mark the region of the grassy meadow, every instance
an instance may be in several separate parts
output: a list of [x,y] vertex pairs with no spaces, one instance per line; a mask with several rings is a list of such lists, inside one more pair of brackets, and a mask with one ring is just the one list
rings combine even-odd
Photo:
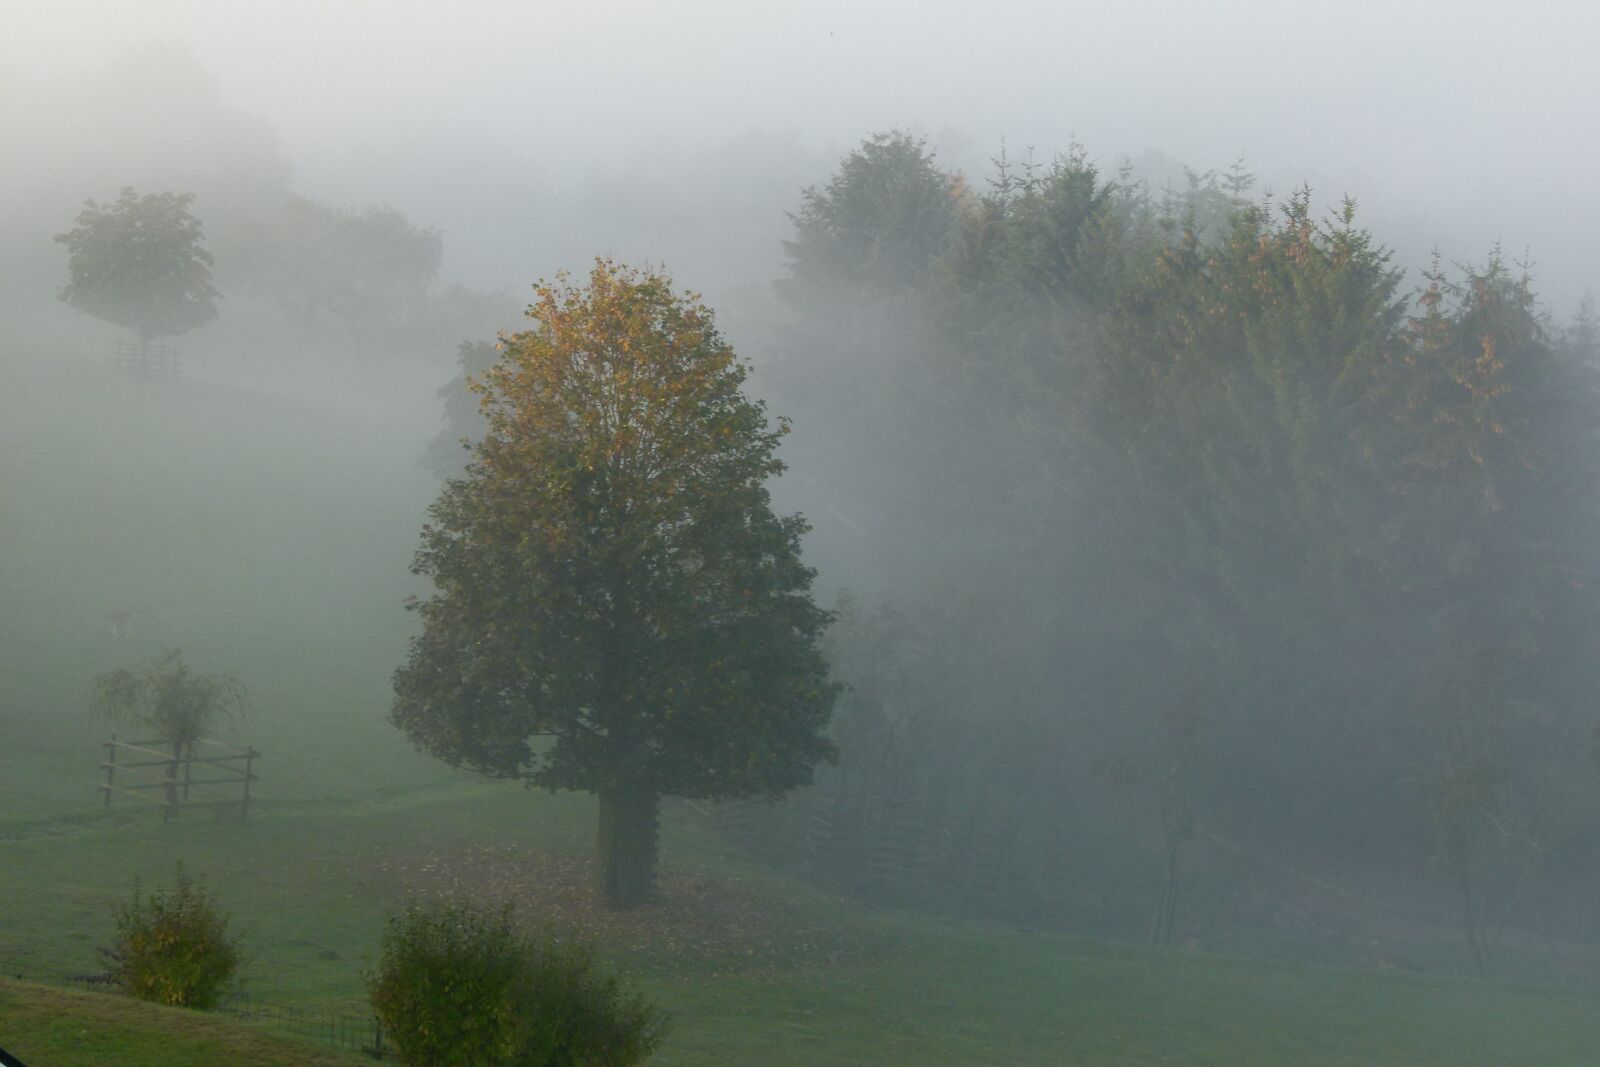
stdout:
[[[676,806],[666,815],[662,903],[622,917],[597,913],[585,891],[594,809],[587,797],[538,793],[454,771],[414,752],[386,720],[389,675],[403,655],[410,622],[401,604],[417,587],[406,566],[434,486],[415,461],[437,424],[424,400],[389,411],[336,396],[304,402],[209,383],[198,373],[170,382],[132,380],[89,361],[5,363],[0,353],[0,954],[0,974],[65,975],[99,970],[96,948],[110,940],[112,908],[135,884],[164,882],[180,860],[221,898],[248,943],[245,995],[258,1003],[362,1011],[363,968],[375,953],[385,919],[411,895],[449,893],[514,903],[526,920],[589,936],[674,1016],[662,1067],[735,1065],[1132,1064],[1581,1064],[1600,1046],[1600,997],[1579,993],[1153,951],[1066,936],[869,909],[765,871]],[[89,713],[92,677],[179,646],[195,670],[234,670],[249,692],[249,711],[220,736],[262,750],[255,804],[245,823],[193,808],[172,822],[120,799],[107,811],[96,788],[107,728]],[[235,1023],[134,1005],[119,997],[0,983],[0,1044],[30,1063],[312,1063],[357,1061]],[[129,613],[126,636],[105,624],[112,612]]]

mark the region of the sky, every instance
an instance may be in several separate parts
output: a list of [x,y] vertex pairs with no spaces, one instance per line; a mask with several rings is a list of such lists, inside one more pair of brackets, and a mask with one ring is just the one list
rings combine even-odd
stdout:
[[1368,224],[1411,256],[1436,244],[1447,258],[1480,260],[1491,242],[1533,254],[1547,297],[1559,304],[1600,283],[1588,252],[1600,242],[1600,144],[1593,111],[1600,98],[1600,10],[1587,3],[1273,2],[918,3],[547,2],[373,0],[249,3],[220,0],[1,0],[0,67],[30,83],[79,76],[104,66],[120,51],[152,42],[180,42],[216,75],[224,98],[275,127],[305,192],[338,201],[388,203],[446,231],[452,263],[473,281],[472,248],[495,248],[495,218],[515,227],[517,190],[535,181],[656,180],[686,160],[757,134],[793,146],[792,156],[824,168],[864,135],[894,126],[927,133],[948,161],[974,171],[999,149],[1050,153],[1080,142],[1097,161],[1158,151],[1198,169],[1223,168],[1240,157],[1277,193],[1306,181],[1330,208],[1348,192],[1362,203]]

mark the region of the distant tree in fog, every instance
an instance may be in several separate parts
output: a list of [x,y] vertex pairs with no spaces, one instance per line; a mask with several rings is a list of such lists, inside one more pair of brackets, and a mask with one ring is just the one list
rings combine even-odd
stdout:
[[1600,361],[1600,316],[1593,293],[1585,293],[1572,320],[1561,334],[1559,348],[1567,357],[1592,365]]
[[1492,855],[1506,843],[1512,811],[1512,769],[1507,740],[1512,728],[1511,705],[1504,696],[1505,653],[1490,649],[1472,649],[1449,658],[1425,702],[1425,711],[1442,735],[1439,760],[1419,781],[1421,796],[1434,837],[1432,857],[1439,870],[1453,882],[1458,898],[1463,939],[1479,975],[1485,973],[1487,947],[1482,936],[1485,872]]
[[168,772],[167,805],[176,807],[177,761],[193,754],[194,746],[218,721],[234,717],[245,709],[245,688],[231,673],[197,674],[182,662],[180,650],[172,649],[147,664],[105,672],[95,679],[95,710],[111,724],[131,724],[153,731],[161,742],[170,747],[173,762]]
[[[1037,625],[1008,627],[1052,649],[987,687],[1023,682],[1010,707],[1061,707],[1037,721],[1035,750],[1073,738],[1080,717],[1136,753],[1173,741],[1147,723],[1092,710],[1161,706],[1174,680],[1150,665],[1196,659],[1226,668],[1231,694],[1212,708],[1204,780],[1177,790],[1166,844],[1182,841],[1190,792],[1221,827],[1258,845],[1316,836],[1325,855],[1405,864],[1448,837],[1447,867],[1458,868],[1485,803],[1506,801],[1513,841],[1471,854],[1474,907],[1510,910],[1539,853],[1557,863],[1553,830],[1582,814],[1554,809],[1588,768],[1574,745],[1552,746],[1582,721],[1596,686],[1600,501],[1600,327],[1590,306],[1559,334],[1544,320],[1529,277],[1494,253],[1485,267],[1426,273],[1416,294],[1349,199],[1323,214],[1309,189],[1252,203],[1247,171],[1196,175],[1162,198],[1129,177],[1108,181],[1076,150],[1044,164],[1001,159],[982,194],[943,174],[916,140],[890,133],[869,139],[799,205],[781,296],[793,314],[766,380],[808,427],[795,463],[863,528],[851,551],[877,561],[903,597],[954,587]],[[1542,707],[1492,769],[1416,719],[1412,698],[1443,647],[1498,646],[1515,662],[1517,707]],[[922,715],[913,725],[926,752],[980,733],[983,701],[961,709],[944,686],[932,698],[950,713]],[[935,648],[981,647],[991,636],[959,622],[926,638]],[[1431,803],[1394,807],[1395,783],[1436,772]],[[1029,794],[1042,822],[1053,817],[1048,781]]]
[[211,282],[212,255],[203,247],[203,226],[188,210],[195,197],[188,193],[141,194],[126,186],[114,204],[104,205],[88,200],[73,229],[54,238],[68,248],[70,278],[59,297],[77,310],[135,331],[142,343],[160,337],[180,334],[216,318],[218,294]]
[[770,426],[763,405],[742,395],[746,371],[695,297],[673,293],[669,278],[598,260],[585,287],[541,285],[530,313],[537,326],[505,338],[505,356],[480,382],[489,427],[463,477],[450,482],[434,506],[412,569],[433,582],[435,594],[412,605],[424,624],[396,678],[392,719],[418,747],[450,762],[543,787],[595,792],[600,802],[600,887],[607,904],[622,908],[642,902],[654,887],[659,796],[774,797],[811,780],[813,767],[834,752],[824,734],[836,696],[817,642],[831,618],[809,596],[813,572],[799,560],[804,520],[774,514],[765,482],[785,468],[773,454],[788,425]]
[[432,228],[414,226],[404,215],[394,209],[370,207],[360,211],[344,210],[298,196],[289,198],[275,215],[239,228],[236,270],[242,281],[266,293],[299,320],[304,337],[335,324],[362,330],[409,317],[425,299],[442,261],[442,237]]
[[1197,834],[1201,779],[1206,764],[1207,734],[1214,716],[1211,704],[1215,696],[1208,686],[1200,686],[1175,701],[1162,706],[1152,720],[1154,728],[1145,731],[1149,736],[1149,751],[1141,757],[1120,752],[1097,757],[1089,763],[1093,773],[1104,776],[1118,786],[1138,786],[1148,793],[1159,819],[1165,861],[1161,892],[1151,919],[1148,938],[1151,944],[1171,946],[1175,932],[1181,873],[1180,852]]
[[1184,845],[1195,837],[1198,780],[1205,756],[1208,715],[1197,699],[1190,698],[1164,708],[1159,717],[1158,758],[1153,786],[1162,828],[1165,859],[1163,890],[1151,927],[1151,943],[1171,946],[1174,935],[1179,887],[1179,854]]
[[940,170],[924,140],[895,130],[870,136],[842,162],[838,171],[824,187],[806,189],[800,210],[794,215],[794,238],[784,244],[792,266],[789,285],[848,286],[868,284],[908,287],[921,281],[947,246],[964,188],[961,177]]
[[461,371],[437,392],[444,405],[444,428],[430,443],[421,461],[423,466],[443,479],[459,476],[466,464],[470,447],[482,439],[488,425],[477,393],[471,387],[472,381],[481,381],[484,375],[500,358],[499,346],[493,342],[465,341],[458,346],[457,361]]

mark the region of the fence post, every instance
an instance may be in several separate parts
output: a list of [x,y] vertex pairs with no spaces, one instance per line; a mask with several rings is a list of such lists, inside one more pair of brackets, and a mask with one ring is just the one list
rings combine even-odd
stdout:
[[172,756],[166,767],[166,776],[167,780],[165,792],[166,800],[166,805],[163,812],[163,822],[168,821],[176,812],[178,804],[177,777],[181,746],[174,741]]
[[109,809],[112,797],[112,788],[114,784],[115,762],[117,747],[117,735],[113,734],[112,739],[104,745],[108,750],[108,757],[106,771],[106,784],[104,802],[104,808]]
[[183,801],[187,802],[189,798],[189,793],[192,776],[192,768],[194,759],[193,752],[193,745],[191,744],[187,750],[187,757],[184,762],[184,780],[182,792],[182,797]]

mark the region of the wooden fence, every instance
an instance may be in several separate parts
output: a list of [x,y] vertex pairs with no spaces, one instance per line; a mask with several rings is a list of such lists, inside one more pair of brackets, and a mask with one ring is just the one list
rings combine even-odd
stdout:
[[143,375],[177,377],[181,366],[178,350],[169,346],[129,342],[115,342],[115,357],[119,366]]
[[[252,783],[258,779],[252,767],[261,754],[252,747],[242,748],[203,738],[179,753],[163,741],[120,741],[114,736],[104,744],[108,756],[101,765],[106,779],[98,788],[104,793],[104,804],[108,809],[115,794],[162,806],[164,820],[172,818],[185,805],[220,807],[238,805],[240,819],[248,815]],[[198,765],[202,777],[194,776]],[[198,755],[196,751],[216,754]]]

